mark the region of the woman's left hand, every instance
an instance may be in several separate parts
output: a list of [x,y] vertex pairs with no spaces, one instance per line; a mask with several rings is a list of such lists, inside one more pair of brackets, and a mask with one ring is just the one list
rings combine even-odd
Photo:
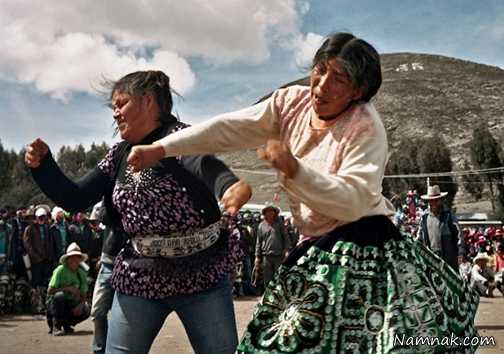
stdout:
[[296,159],[292,154],[286,145],[277,140],[268,140],[266,146],[257,150],[257,154],[260,159],[269,162],[274,168],[278,170],[282,173],[288,178],[294,178],[297,172],[298,168],[298,163]]
[[229,187],[225,192],[222,197],[220,201],[226,211],[231,215],[235,215],[244,204],[248,202],[252,195],[252,191],[250,186],[245,182],[240,180]]

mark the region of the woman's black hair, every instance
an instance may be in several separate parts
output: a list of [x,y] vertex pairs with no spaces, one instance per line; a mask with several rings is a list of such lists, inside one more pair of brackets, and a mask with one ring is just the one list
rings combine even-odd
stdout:
[[162,126],[170,125],[179,120],[172,113],[173,103],[172,92],[177,93],[170,88],[170,79],[164,72],[160,71],[149,70],[147,71],[138,71],[130,73],[115,81],[106,80],[103,85],[108,88],[109,94],[108,99],[110,103],[115,92],[123,92],[135,97],[139,97],[150,93],[155,99],[159,107],[159,120]]
[[312,62],[312,68],[322,63],[335,58],[342,65],[354,87],[363,89],[363,93],[361,100],[367,102],[378,92],[382,82],[380,59],[379,55],[375,48],[365,41],[356,37],[350,33],[339,32],[331,35],[326,38],[321,46],[317,51]]

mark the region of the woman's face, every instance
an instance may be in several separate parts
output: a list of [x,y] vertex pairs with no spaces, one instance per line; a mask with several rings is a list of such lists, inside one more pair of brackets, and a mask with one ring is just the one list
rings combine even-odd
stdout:
[[335,59],[331,59],[327,61],[319,63],[312,69],[310,78],[311,94],[311,102],[313,108],[321,120],[329,120],[334,118],[347,109],[351,102],[358,99],[362,96],[361,90],[355,89],[340,63]]
[[113,112],[113,117],[116,122],[121,138],[131,143],[137,143],[143,139],[145,135],[149,133],[152,129],[152,125],[156,120],[155,115],[153,115],[147,101],[147,95],[140,97],[132,96],[127,93],[119,91],[115,91],[112,96],[111,104]]

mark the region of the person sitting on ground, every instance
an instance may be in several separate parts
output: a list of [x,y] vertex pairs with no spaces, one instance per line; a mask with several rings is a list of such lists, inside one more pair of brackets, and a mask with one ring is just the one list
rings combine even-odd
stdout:
[[472,264],[471,263],[466,255],[461,255],[463,256],[459,256],[459,272],[461,277],[467,282],[469,282],[471,277]]
[[496,283],[494,281],[494,274],[492,270],[488,267],[489,257],[484,253],[480,252],[474,259],[474,264],[471,273],[471,286],[479,292],[481,296],[489,297],[493,297],[493,291],[496,287]]
[[89,307],[86,302],[86,296],[88,289],[86,272],[79,267],[80,263],[87,259],[87,255],[82,253],[79,247],[76,243],[71,243],[68,248],[65,255],[60,258],[60,265],[54,270],[49,284],[48,293],[48,308],[47,319],[50,330],[49,333],[59,336],[73,332],[72,327],[83,321],[89,317]]

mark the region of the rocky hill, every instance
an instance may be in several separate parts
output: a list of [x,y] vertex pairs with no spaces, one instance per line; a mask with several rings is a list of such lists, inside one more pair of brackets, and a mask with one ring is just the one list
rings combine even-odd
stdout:
[[[473,128],[478,121],[487,120],[491,131],[498,142],[504,142],[504,70],[499,68],[447,57],[425,54],[397,53],[382,55],[383,84],[378,94],[374,99],[374,104],[381,115],[388,133],[390,150],[393,151],[400,139],[418,136],[431,136],[436,132],[441,133],[452,153],[452,159],[456,166],[463,157],[468,155],[468,143],[471,138]],[[273,194],[279,189],[274,176],[238,172],[241,176],[251,183],[254,189],[253,202],[262,202],[271,200]],[[258,171],[274,172],[255,157],[255,151],[247,151],[238,153],[220,155],[232,168]],[[309,81],[305,78],[292,82],[307,85]],[[280,204],[285,207],[287,202],[286,197],[282,196]]]

